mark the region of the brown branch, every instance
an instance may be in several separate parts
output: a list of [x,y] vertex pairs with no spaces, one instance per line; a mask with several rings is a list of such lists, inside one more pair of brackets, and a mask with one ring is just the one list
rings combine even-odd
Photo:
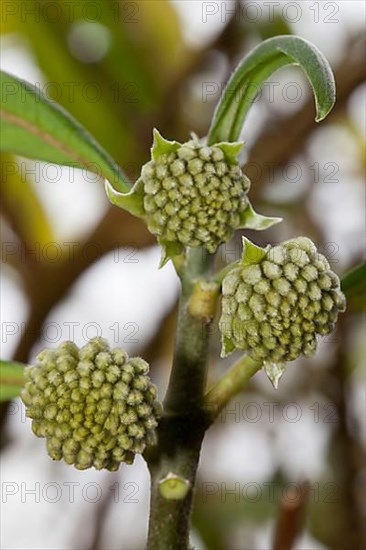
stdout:
[[294,546],[296,540],[301,532],[303,523],[305,509],[308,499],[310,486],[309,482],[305,481],[297,485],[293,491],[293,495],[289,495],[290,490],[281,498],[279,509],[279,515],[276,527],[273,545],[273,550],[291,550]]

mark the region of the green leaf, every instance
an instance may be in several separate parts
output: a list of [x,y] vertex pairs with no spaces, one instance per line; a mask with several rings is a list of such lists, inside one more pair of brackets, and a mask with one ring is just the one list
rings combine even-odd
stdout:
[[24,367],[27,366],[17,362],[10,361],[0,360],[0,401],[6,401],[19,396],[20,392],[23,387],[24,379]]
[[341,288],[345,295],[347,300],[347,305],[358,311],[366,309],[366,261],[353,269],[343,276],[341,283]]
[[1,101],[0,114],[1,127],[2,131],[1,150],[11,152],[29,158],[82,168],[99,174],[110,181],[113,186],[119,191],[126,192],[130,190],[130,184],[121,169],[85,129],[62,108],[42,95],[37,88],[7,73],[0,72]]
[[[324,119],[333,107],[335,100],[335,83],[333,74],[329,64],[321,52],[312,44],[298,36],[285,35],[274,37],[264,41],[251,51],[243,60],[234,72],[225,89],[214,114],[208,137],[208,145],[223,141],[235,141],[239,138],[246,115],[258,92],[260,87],[269,76],[282,67],[289,65],[299,65],[305,73],[312,87],[314,93],[316,106],[316,121],[318,122]],[[255,93],[251,92],[255,88]]]
[[[178,26],[178,18],[172,6],[164,6],[164,22],[160,26],[155,20],[161,9],[155,7],[156,17],[145,8],[146,2],[125,2],[94,0],[92,8],[89,0],[79,0],[71,4],[69,0],[57,0],[57,23],[40,4],[40,0],[26,0],[27,11],[37,15],[24,17],[24,0],[13,0],[11,13],[7,14],[7,22],[13,22],[13,30],[26,44],[42,73],[44,80],[41,84],[50,98],[55,100],[82,123],[121,166],[143,160],[139,138],[139,124],[135,123],[144,114],[157,111],[171,79],[179,72],[186,57]],[[102,44],[106,46],[105,54],[95,62],[84,62],[83,57],[98,50],[98,44]],[[169,35],[170,43],[165,45],[167,51],[163,51],[163,42]],[[87,12],[98,15],[89,19]],[[157,58],[159,62],[159,71],[155,71]],[[167,37],[164,28],[169,29]]]
[[255,212],[250,202],[248,206],[241,214],[240,227],[249,229],[258,230],[264,230],[270,227],[283,221],[283,219],[278,217],[269,217],[261,215]]

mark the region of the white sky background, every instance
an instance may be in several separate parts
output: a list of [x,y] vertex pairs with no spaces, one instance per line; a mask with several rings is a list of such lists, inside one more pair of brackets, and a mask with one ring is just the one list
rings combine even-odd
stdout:
[[[15,440],[2,457],[2,482],[17,483],[19,491],[2,504],[2,547],[8,550],[73,548],[78,523],[87,521],[94,505],[84,501],[80,492],[87,482],[103,483],[103,474],[94,471],[79,473],[64,465],[51,463],[45,454],[44,441],[32,437],[29,424],[22,419],[19,409],[12,417],[10,428]],[[75,328],[75,343],[82,344],[85,340],[83,330],[88,322],[98,323],[105,337],[113,342],[117,322],[120,340],[127,340],[132,325],[138,328],[136,338],[141,342],[147,338],[166,304],[174,299],[178,284],[170,265],[158,271],[159,250],[134,255],[137,263],[127,263],[128,251],[122,251],[117,262],[115,254],[110,254],[86,273],[76,284],[65,301],[52,311],[47,322],[56,324],[61,331],[61,339],[68,339],[69,322],[80,323]],[[361,174],[355,173],[349,161],[355,154],[351,139],[341,130],[337,134],[330,128],[321,132],[308,148],[312,158],[320,163],[336,160],[339,165],[339,183],[319,185],[313,197],[314,215],[323,226],[327,236],[339,246],[340,267],[348,264],[364,245],[364,186]],[[264,480],[275,465],[271,464],[273,433],[249,423],[234,423],[222,430],[211,431],[206,440],[201,463],[205,479],[219,481],[232,478],[233,472],[243,481]],[[344,50],[347,33],[364,28],[365,2],[344,0],[340,2],[327,2],[340,9],[324,11],[325,2],[280,2],[281,10],[285,5],[290,22],[302,15],[293,27],[298,34],[314,42],[334,65],[340,58]],[[57,184],[40,180],[35,187],[55,224],[60,239],[66,241],[87,232],[104,213],[107,203],[102,186],[85,181],[80,177],[71,185],[66,172]],[[278,457],[294,480],[303,472],[315,477],[320,475],[329,434],[322,423],[315,426],[308,414],[304,414],[300,424],[290,425],[279,420],[274,443]],[[121,503],[114,508],[108,523],[107,549],[121,548],[121,531],[133,537],[126,539],[126,549],[143,547],[147,508],[147,471],[139,459],[134,467],[122,469],[112,480],[124,484],[127,480],[139,484],[139,503]],[[225,19],[230,2],[201,2],[197,0],[173,0],[183,24],[186,40],[193,46],[201,46],[216,35]],[[15,323],[19,328],[17,334],[2,339],[2,357],[10,357],[17,343],[22,322],[26,320],[26,303],[18,287],[3,273],[2,278],[1,323]],[[28,51],[13,37],[5,37],[1,58],[1,68],[32,82],[43,82],[43,77]],[[21,501],[21,482],[30,488],[40,481],[42,490],[46,483],[55,482],[62,486],[62,499],[52,504],[43,498],[36,505],[32,496]],[[359,89],[352,98],[350,112],[355,125],[364,132],[364,90]],[[246,137],[249,147],[263,113],[261,104],[254,106],[246,124]],[[248,15],[253,18],[269,18],[269,3],[248,1]],[[70,505],[64,485],[65,480],[80,482],[75,504]],[[306,537],[299,544],[298,549],[313,550],[321,547]],[[268,528],[257,542],[259,548],[267,549],[271,533]],[[287,458],[286,444],[290,439],[298,451]],[[302,442],[312,437],[312,443],[305,454],[301,452]],[[313,21],[317,14],[310,7],[319,4],[319,21]],[[125,341],[124,345],[132,352],[136,345]],[[229,459],[225,462],[222,452],[229,449]],[[47,338],[52,339],[55,335],[51,328]],[[324,22],[326,16],[339,22]],[[272,107],[279,110],[284,107],[278,103]],[[359,412],[362,395],[356,401]],[[297,4],[298,13],[289,4]],[[88,337],[94,336],[92,325]],[[46,343],[42,341],[33,352]],[[289,188],[289,194],[299,191]],[[286,383],[291,384],[291,373]]]

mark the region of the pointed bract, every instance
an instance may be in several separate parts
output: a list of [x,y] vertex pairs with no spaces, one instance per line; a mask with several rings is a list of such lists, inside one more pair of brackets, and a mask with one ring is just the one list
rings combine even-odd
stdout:
[[151,153],[152,159],[156,161],[161,155],[172,152],[176,152],[182,145],[176,141],[170,141],[165,139],[156,128],[153,131],[154,141],[153,139],[153,144],[151,149]]
[[168,262],[170,260],[181,254],[185,250],[182,244],[178,242],[160,241],[162,240],[158,239],[160,244],[162,248],[162,252],[160,261],[159,265],[159,269],[165,266]]
[[275,389],[278,389],[278,385],[281,378],[286,368],[286,364],[284,363],[280,363],[264,362],[264,369],[270,381]]
[[241,261],[241,265],[243,266],[260,263],[262,259],[267,255],[268,246],[264,249],[256,245],[249,240],[245,237],[242,238],[243,252]]
[[222,335],[222,346],[220,355],[223,358],[229,355],[234,351],[235,347],[233,343],[229,337],[224,335]]
[[232,163],[237,163],[237,158],[245,142],[241,141],[239,142],[221,142],[215,145],[217,147],[221,149],[224,153],[227,159],[228,160]]
[[249,203],[248,207],[241,213],[240,218],[240,228],[243,228],[257,230],[264,230],[270,227],[283,221],[283,219],[278,217],[269,217],[261,215],[255,212],[250,202]]
[[115,190],[108,180],[105,180],[105,189],[108,197],[112,204],[124,209],[136,216],[140,217],[144,217],[144,204],[143,206],[144,188],[143,183],[140,178],[135,184],[129,193],[121,193]]

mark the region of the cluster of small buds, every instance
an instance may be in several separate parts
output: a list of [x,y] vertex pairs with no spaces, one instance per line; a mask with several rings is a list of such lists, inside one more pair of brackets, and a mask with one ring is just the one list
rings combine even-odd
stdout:
[[250,186],[250,181],[242,172],[235,157],[225,152],[225,145],[203,146],[196,140],[192,140],[172,150],[164,152],[143,166],[141,177],[144,187],[144,209],[149,230],[165,243],[179,243],[183,246],[196,247],[201,245],[213,254],[219,244],[228,241],[240,224],[240,215],[248,206],[247,194]]
[[339,277],[332,271],[326,258],[318,252],[314,244],[306,237],[299,237],[267,249],[259,253],[260,257],[238,267],[233,267],[223,280],[222,316],[220,320],[224,355],[236,348],[246,350],[253,359],[275,363],[291,361],[303,354],[308,357],[314,354],[317,344],[316,335],[326,335],[333,331],[339,312],[345,311],[345,298],[340,289]]
[[62,460],[82,470],[91,467],[113,471],[117,470],[121,462],[132,464],[136,453],[142,453],[147,445],[154,443],[156,437],[155,430],[161,405],[156,401],[156,389],[148,377],[149,365],[140,358],[130,358],[120,347],[110,350],[106,341],[96,337],[80,349],[73,342],[64,342],[55,350],[45,349],[37,356],[38,364],[25,368],[25,384],[21,397],[26,407],[27,416],[33,419],[32,428],[36,436],[46,438],[48,453],[53,460]]

